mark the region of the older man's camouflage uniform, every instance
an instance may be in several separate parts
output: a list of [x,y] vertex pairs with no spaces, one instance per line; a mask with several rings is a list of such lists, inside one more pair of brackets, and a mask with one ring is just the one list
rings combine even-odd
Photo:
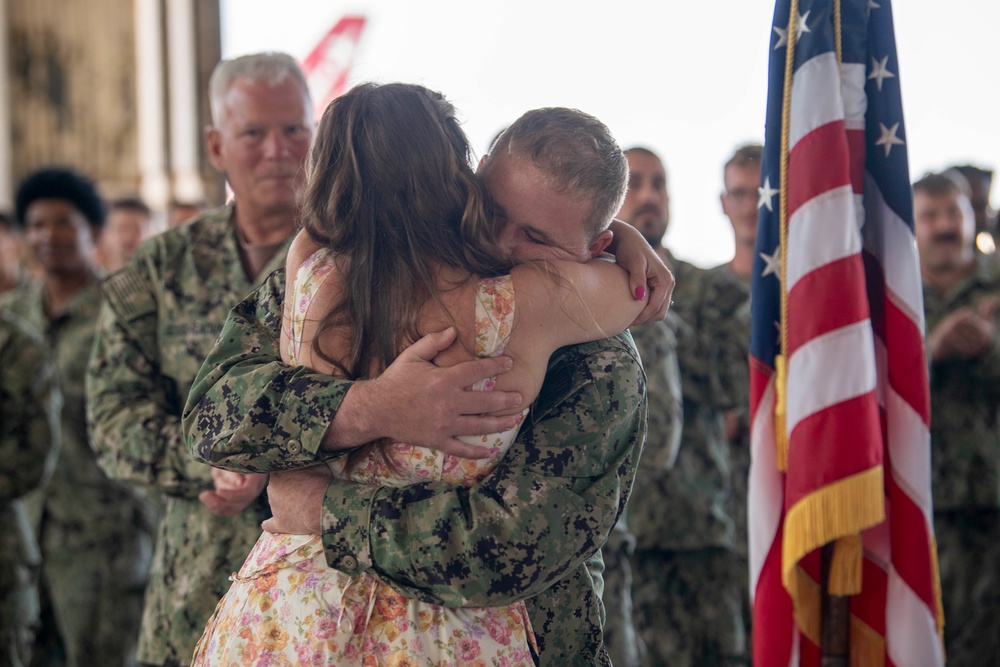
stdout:
[[39,604],[37,586],[41,554],[22,496],[35,489],[43,487],[52,473],[59,447],[59,412],[61,405],[53,364],[49,361],[42,335],[4,308],[0,310],[0,665],[19,667],[28,664],[35,632],[39,621]]
[[[602,564],[600,549],[624,507],[645,436],[646,404],[645,378],[629,335],[559,350],[553,355],[542,391],[514,445],[488,479],[468,489],[425,483],[401,488],[378,488],[334,479],[327,490],[323,515],[325,552],[330,566],[349,574],[372,571],[409,597],[448,606],[497,606],[525,598],[545,665],[608,664],[602,641]],[[197,457],[229,469],[248,472],[270,472],[312,465],[332,456],[320,450],[320,442],[351,383],[277,363],[284,276],[278,272],[256,296],[236,307],[190,394],[185,422],[189,446]]]
[[[713,389],[717,373],[709,351],[715,343],[711,332],[697,328],[702,318],[705,271],[668,257],[676,278],[675,304],[677,353],[682,381],[683,423],[680,448],[673,466],[667,470],[652,463],[665,457],[651,448],[657,444],[651,439],[636,475],[635,492],[628,511],[629,526],[638,540],[633,562],[633,598],[636,626],[647,648],[649,665],[743,664],[746,659],[746,641],[738,583],[738,564],[733,548],[733,522],[726,511],[731,488],[728,444],[723,435],[721,415]],[[632,329],[641,356],[653,358],[657,353],[651,324]]]
[[[995,335],[992,347],[976,358],[954,358],[930,364],[931,401],[932,487],[941,582],[945,616],[945,645],[950,665],[990,665],[1000,659],[1000,635],[997,631],[997,620],[1000,616],[1000,336]],[[1000,298],[1000,278],[985,260],[979,260],[975,271],[965,277],[944,295],[924,286],[924,296],[927,332],[931,332],[947,315],[962,307],[976,310],[983,299]]]
[[42,332],[57,370],[63,402],[61,413],[61,448],[49,485],[25,499],[38,532],[43,560],[41,572],[42,624],[35,649],[41,664],[64,651],[68,665],[120,664],[134,657],[143,593],[148,573],[152,537],[143,502],[131,489],[107,477],[99,467],[88,440],[84,400],[84,378],[101,300],[99,280],[94,275],[57,315],[47,315],[43,287],[36,283],[25,284],[4,296],[7,306]]
[[[210,614],[229,587],[229,576],[239,569],[260,533],[260,522],[270,514],[263,495],[236,517],[216,517],[197,499],[200,492],[213,488],[209,467],[192,460],[184,446],[180,420],[186,395],[205,357],[212,348],[230,309],[255,287],[244,273],[230,206],[205,214],[191,223],[152,238],[141,246],[129,266],[106,280],[97,340],[88,374],[88,406],[94,444],[102,467],[113,477],[161,492],[165,497],[142,622],[139,656],[141,662],[159,665],[188,664]],[[283,264],[285,251],[280,250],[263,275]]]

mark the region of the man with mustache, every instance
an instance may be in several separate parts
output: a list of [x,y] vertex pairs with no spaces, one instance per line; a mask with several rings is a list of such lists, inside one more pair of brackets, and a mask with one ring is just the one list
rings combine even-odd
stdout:
[[951,664],[980,664],[1000,654],[1000,639],[994,623],[1000,611],[1000,340],[997,335],[997,306],[1000,295],[1000,282],[988,258],[974,254],[975,225],[973,211],[962,185],[942,174],[928,174],[913,184],[915,233],[920,257],[927,332],[927,349],[930,365],[932,470],[935,527],[945,619],[945,645]]
[[631,559],[634,625],[647,653],[647,665],[745,664],[746,642],[738,584],[740,574],[734,547],[734,525],[726,510],[731,491],[729,451],[722,424],[723,406],[718,401],[720,374],[712,361],[717,345],[710,309],[716,306],[707,302],[711,273],[675,258],[661,243],[669,223],[667,176],[662,160],[648,148],[635,147],[625,151],[630,170],[628,195],[617,217],[632,225],[660,250],[674,274],[677,283],[671,315],[666,321],[648,323],[630,329],[646,370],[660,366],[675,344],[681,384],[683,422],[677,447],[673,404],[665,400],[669,394],[655,391],[650,378],[650,404],[646,447],[636,473],[634,492],[627,509],[628,527],[635,536],[635,551]]
[[268,476],[226,473],[192,461],[185,449],[180,424],[181,411],[190,386],[219,333],[230,309],[284,261],[289,240],[297,226],[298,197],[303,181],[303,167],[313,130],[312,103],[305,79],[295,60],[286,54],[263,53],[220,62],[209,81],[212,125],[205,130],[210,158],[232,187],[234,201],[145,242],[128,265],[106,281],[96,343],[87,378],[87,405],[93,443],[103,468],[112,477],[158,492],[165,498],[143,615],[138,658],[143,665],[188,665],[204,625],[259,535],[260,522],[270,516],[264,491]]

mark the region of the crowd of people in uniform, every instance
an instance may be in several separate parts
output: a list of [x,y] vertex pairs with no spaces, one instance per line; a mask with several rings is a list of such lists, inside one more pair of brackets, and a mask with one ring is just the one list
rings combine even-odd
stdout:
[[[405,597],[445,607],[490,607],[524,601],[536,644],[528,664],[749,665],[751,629],[747,520],[750,287],[754,262],[762,146],[741,145],[723,165],[721,208],[733,225],[733,260],[707,270],[678,259],[662,244],[669,222],[668,175],[659,155],[641,146],[625,149],[629,186],[611,229],[622,242],[610,248],[630,273],[638,301],[670,300],[670,285],[658,268],[668,266],[676,283],[669,312],[635,325],[617,346],[571,348],[552,359],[540,395],[501,466],[471,488],[390,489],[309,475],[306,467],[334,456],[333,437],[343,446],[385,438],[461,454],[452,436],[483,433],[465,405],[433,421],[449,400],[457,406],[470,377],[433,380],[426,350],[384,370],[394,382],[352,383],[279,363],[285,255],[296,231],[314,125],[308,88],[294,60],[280,54],[260,54],[221,62],[210,82],[212,124],[206,134],[209,155],[234,192],[234,201],[218,209],[175,207],[188,219],[149,239],[151,210],[136,197],[104,203],[91,179],[67,167],[34,171],[18,185],[14,213],[0,219],[0,522],[0,665],[188,665],[210,618],[268,522],[276,531],[320,534],[328,566],[355,577],[370,572]],[[915,229],[923,279],[932,415],[932,484],[949,663],[975,666],[1000,657],[1000,640],[992,624],[1000,605],[1000,266],[992,239],[998,221],[989,205],[991,171],[965,165],[924,176],[913,185]],[[479,174],[505,210],[512,248],[528,247],[528,259],[590,259],[594,238],[588,235],[575,257],[560,240],[582,232],[544,226],[524,207],[549,200],[501,196],[513,186],[487,165]],[[517,121],[502,146],[515,162],[532,131],[558,137],[570,122],[578,142],[614,140],[603,126],[575,112]],[[289,638],[281,628],[250,637],[255,659]],[[630,230],[637,230],[661,260],[629,249]],[[356,664],[397,664],[373,646]],[[298,664],[312,664],[318,654],[299,653]],[[367,413],[356,411],[364,390]]]

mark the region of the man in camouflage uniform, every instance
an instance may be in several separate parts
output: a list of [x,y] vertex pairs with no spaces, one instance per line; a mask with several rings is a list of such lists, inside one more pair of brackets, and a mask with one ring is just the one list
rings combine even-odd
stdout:
[[[631,332],[647,375],[648,412],[647,439],[640,465],[640,470],[664,473],[673,467],[679,449],[683,420],[681,381],[678,364],[676,336],[678,321],[672,310],[665,320],[646,323],[632,328]],[[646,646],[634,623],[633,589],[635,582],[632,563],[636,546],[636,537],[629,528],[628,515],[638,498],[626,509],[602,551],[605,562],[605,587],[602,599],[606,607],[605,640],[614,665],[646,665],[648,661]]]
[[0,456],[0,666],[23,667],[28,664],[39,615],[37,581],[41,560],[38,544],[22,498],[28,492],[44,486],[52,472],[59,446],[59,410],[61,405],[53,367],[49,361],[41,335],[7,310],[0,309]]
[[[631,330],[646,372],[649,404],[647,430],[647,440],[641,467],[666,471],[672,466],[679,446],[682,421],[681,390],[676,348],[677,319],[672,311],[665,320],[653,321]],[[601,551],[605,562],[603,601],[606,609],[605,642],[614,665],[628,667],[648,662],[644,641],[634,626],[634,608],[632,596],[634,581],[632,561],[637,538],[629,528],[627,507]],[[640,232],[664,260],[669,255],[660,242],[665,228],[658,230],[659,216],[643,215],[641,224],[634,224],[638,218],[632,213],[638,193],[663,190],[664,196],[663,209],[656,208],[656,202],[645,201],[643,214],[665,209],[665,184],[647,180],[648,174],[630,171],[629,184],[625,203],[619,216],[633,219],[629,223]]]
[[50,485],[26,498],[33,525],[37,528],[42,555],[41,582],[42,627],[36,639],[34,664],[100,665],[126,663],[133,658],[143,593],[148,571],[152,539],[141,499],[125,486],[107,478],[99,468],[87,438],[83,388],[86,363],[92,344],[100,299],[100,284],[94,272],[93,245],[104,219],[103,205],[91,181],[67,169],[44,169],[29,176],[19,186],[16,197],[17,216],[26,229],[26,242],[44,272],[41,282],[26,283],[5,295],[5,304],[43,335],[57,370],[63,401],[61,413],[61,448]]
[[738,148],[724,166],[724,192],[720,197],[724,213],[729,219],[734,231],[735,252],[732,260],[706,271],[696,301],[701,306],[696,329],[710,336],[709,354],[711,395],[719,409],[724,411],[724,432],[729,445],[732,490],[727,510],[735,525],[734,549],[738,557],[739,592],[748,639],[751,623],[748,552],[747,501],[750,459],[749,418],[749,357],[751,276],[755,251],[762,145],[748,144]]
[[[551,357],[545,384],[515,443],[491,476],[469,489],[421,483],[403,488],[375,488],[304,471],[273,476],[269,490],[278,532],[322,532],[329,566],[350,574],[374,570],[410,597],[450,606],[499,606],[526,599],[543,666],[609,664],[602,642],[601,559],[599,550],[624,506],[642,445],[646,412],[645,380],[629,335],[623,334],[612,339],[564,348]],[[426,363],[452,342],[448,335],[432,334],[405,351],[377,380],[353,383],[277,363],[283,276],[279,274],[235,310],[190,394],[185,422],[189,445],[197,457],[231,469],[254,472],[286,470],[311,465],[335,455],[332,450],[359,445],[381,436],[443,449],[454,433],[483,433],[495,428],[492,418],[465,416],[516,405],[503,393],[475,396],[461,389],[503,368],[501,359],[481,360],[442,370]],[[527,179],[532,197],[511,197],[505,186],[513,164],[524,165],[531,154],[520,120],[498,144],[484,168],[485,179],[507,216],[500,243],[520,258],[586,258],[590,247],[585,225],[578,216],[557,217],[557,228],[539,229],[542,221],[524,201],[538,197],[557,211],[581,200],[576,192],[551,191],[552,178]],[[549,140],[561,133],[565,145],[576,151],[589,144],[578,139],[585,132],[595,133],[596,155],[607,156],[613,143],[602,124],[598,129],[574,112],[544,111],[535,133]],[[650,279],[652,303],[670,294],[669,276],[661,266],[659,278]],[[634,236],[644,249],[642,263],[656,261],[647,245]],[[620,176],[624,187],[625,163],[620,159]],[[626,248],[617,248],[624,266]]]
[[143,243],[127,267],[106,280],[97,339],[87,378],[89,420],[102,467],[113,477],[159,491],[166,497],[142,622],[139,660],[150,665],[188,665],[206,622],[259,535],[261,521],[269,514],[263,491],[267,478],[223,473],[193,461],[185,449],[180,427],[181,412],[188,390],[231,309],[269,273],[283,264],[289,238],[296,227],[297,198],[313,126],[311,102],[303,75],[293,59],[283,54],[262,54],[220,63],[210,80],[213,123],[206,136],[212,161],[226,176],[236,201]]
[[[677,279],[673,321],[643,325],[631,330],[645,364],[662,356],[664,333],[655,329],[672,323],[682,384],[683,425],[675,462],[664,438],[651,438],[636,474],[634,495],[628,509],[629,526],[636,537],[636,550],[632,560],[634,621],[647,650],[647,665],[672,665],[746,664],[746,642],[737,583],[739,574],[733,547],[733,523],[727,512],[731,476],[728,447],[723,433],[721,413],[712,391],[717,380],[714,365],[709,362],[714,337],[704,320],[703,286],[707,272],[674,258],[666,249],[662,251]],[[639,229],[651,244],[659,246],[669,224],[668,199],[665,169],[659,157],[644,147],[627,150],[630,170],[630,191],[619,217]]]
[[934,504],[934,517],[945,618],[945,648],[951,665],[987,665],[1000,656],[1000,637],[995,628],[1000,610],[1000,338],[997,334],[997,307],[1000,296],[1000,280],[986,257],[976,257],[973,248],[975,229],[969,200],[952,179],[931,173],[914,184],[914,220],[923,280],[931,395],[932,488]]

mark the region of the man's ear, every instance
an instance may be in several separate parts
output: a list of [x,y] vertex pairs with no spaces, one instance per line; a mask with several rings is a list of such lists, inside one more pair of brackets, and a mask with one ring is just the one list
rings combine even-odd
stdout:
[[591,243],[588,249],[591,258],[599,256],[609,246],[612,241],[614,236],[612,231],[609,229],[604,229]]
[[476,173],[480,173],[489,156],[488,154],[484,154],[481,158],[478,164],[476,169]]
[[220,130],[211,125],[205,126],[205,138],[210,160],[215,168],[222,173],[226,171],[224,159],[222,155],[221,144],[222,143]]

